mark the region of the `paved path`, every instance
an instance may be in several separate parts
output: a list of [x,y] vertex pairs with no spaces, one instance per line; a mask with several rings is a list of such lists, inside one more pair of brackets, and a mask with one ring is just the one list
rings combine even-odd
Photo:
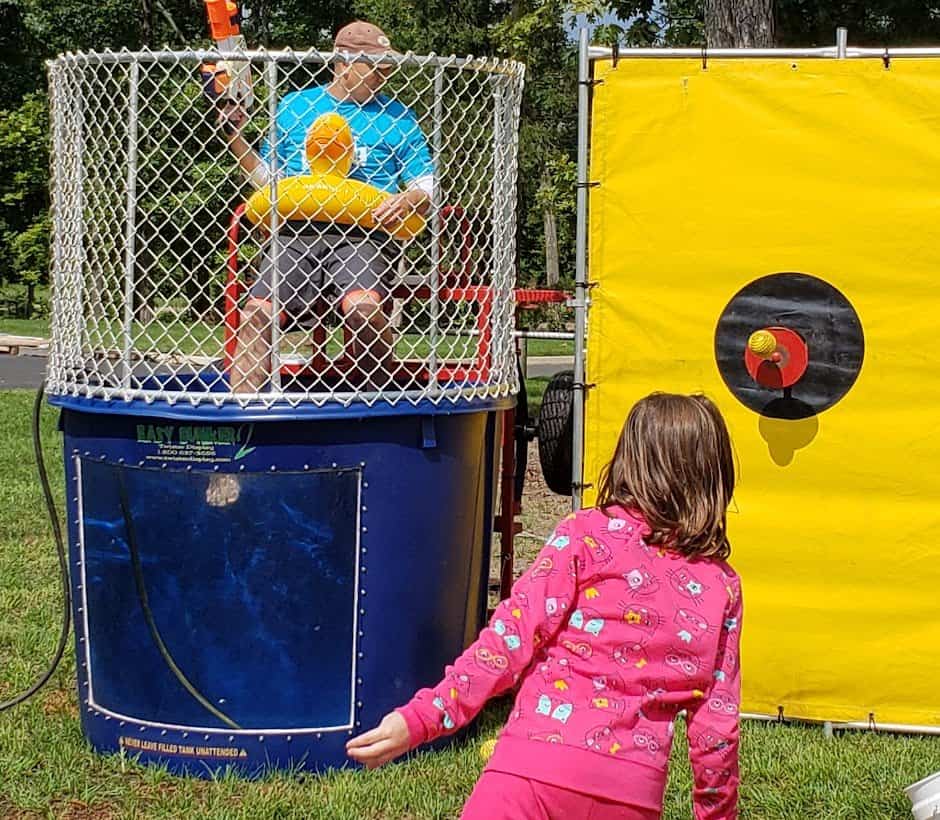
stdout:
[[0,355],[0,390],[20,388],[37,388],[44,377],[47,361],[46,357],[29,355]]
[[573,370],[574,364],[573,357],[567,356],[545,356],[543,357],[529,357],[527,364],[527,375],[529,378],[536,377],[549,377],[560,371],[567,370]]
[[[20,388],[37,388],[45,373],[46,358],[42,356],[20,355],[0,355],[0,390]],[[573,368],[573,358],[564,356],[552,356],[550,357],[530,357],[528,361],[528,377],[549,377],[559,371]]]

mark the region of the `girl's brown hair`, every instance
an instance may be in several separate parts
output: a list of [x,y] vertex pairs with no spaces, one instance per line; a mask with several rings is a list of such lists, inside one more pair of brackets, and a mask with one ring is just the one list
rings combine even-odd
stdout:
[[652,531],[645,539],[647,543],[658,544],[686,555],[724,559],[730,555],[731,547],[727,534],[726,512],[734,491],[735,471],[730,435],[718,408],[702,394],[688,395],[654,393],[641,400],[631,409],[622,431],[613,457],[602,473],[597,505],[603,510],[616,505],[642,514]]

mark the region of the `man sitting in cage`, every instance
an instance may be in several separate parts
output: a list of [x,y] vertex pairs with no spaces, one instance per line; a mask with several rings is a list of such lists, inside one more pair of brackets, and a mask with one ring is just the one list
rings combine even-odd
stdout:
[[[270,183],[273,169],[278,178],[309,173],[305,148],[308,131],[320,114],[338,112],[348,123],[355,141],[351,177],[393,194],[371,212],[379,231],[337,224],[286,222],[279,233],[277,254],[279,321],[282,327],[323,322],[323,306],[338,308],[348,340],[346,351],[364,381],[379,390],[394,374],[392,329],[382,305],[389,295],[388,283],[400,255],[401,245],[380,229],[393,227],[412,214],[428,212],[435,188],[434,163],[415,114],[407,106],[379,93],[395,66],[391,63],[337,60],[330,83],[287,94],[278,102],[274,147],[268,138],[257,153],[242,134],[248,115],[244,109],[230,109],[222,113],[227,142],[243,173],[258,188]],[[271,374],[273,263],[266,252],[259,273],[243,306],[230,376],[232,392],[239,394],[260,393]],[[395,55],[384,31],[369,22],[355,21],[338,30],[333,50],[344,54]]]

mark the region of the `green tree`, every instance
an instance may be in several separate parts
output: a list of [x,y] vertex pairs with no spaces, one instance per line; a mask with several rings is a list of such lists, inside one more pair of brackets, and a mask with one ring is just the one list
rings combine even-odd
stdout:
[[141,44],[141,17],[136,0],[98,0],[92,4],[75,0],[19,0],[23,21],[31,37],[41,45],[42,57],[49,57],[63,51],[116,49],[123,47],[138,48]]
[[492,53],[491,29],[507,12],[509,3],[486,0],[354,0],[353,8],[357,16],[374,22],[387,32],[398,50],[419,53],[487,55]]
[[16,107],[24,95],[38,88],[42,80],[42,45],[35,40],[24,19],[24,9],[22,3],[17,0],[0,0],[0,62],[3,72],[0,84],[0,111]]
[[[935,45],[940,39],[940,4],[934,0],[876,0],[869,2],[853,0],[774,0],[774,44],[778,46],[803,47],[826,46],[834,44],[836,27],[847,26],[851,44],[870,46]],[[615,0],[611,2],[584,1],[574,4],[575,8],[597,17],[609,11],[615,12],[620,19],[630,23],[612,35],[621,42],[636,45],[646,38],[651,44],[671,46],[696,46],[704,43],[705,0],[665,0],[655,4],[633,0]],[[610,33],[602,30],[596,40],[611,39]],[[737,14],[736,4],[729,8]]]
[[249,0],[242,5],[245,18],[242,30],[249,43],[269,47],[290,47],[300,50],[308,48],[329,49],[334,35],[340,26],[355,18],[350,0],[267,0]]
[[936,45],[940,40],[940,4],[927,0],[874,0],[868,3],[857,0],[840,0],[836,2],[814,2],[810,0],[777,0],[777,44],[785,46],[822,46],[834,44],[836,27],[847,26],[850,44],[867,46]]
[[[594,41],[632,45],[701,45],[704,41],[704,0],[617,0],[613,2],[541,0],[246,0],[243,30],[252,45],[328,48],[338,27],[356,17],[371,19],[386,29],[400,50],[513,57],[527,63],[527,80],[520,131],[518,236],[519,279],[523,284],[545,283],[557,268],[562,285],[572,278],[574,242],[574,166],[576,142],[576,49],[568,16],[575,11],[594,23],[612,11],[621,22],[596,28]],[[47,105],[43,61],[61,51],[168,45],[172,48],[209,42],[202,0],[102,0],[93,4],[71,0],[0,0],[0,244],[0,283],[37,283],[45,280],[48,227]],[[823,45],[832,43],[836,26],[847,25],[852,43],[881,46],[935,42],[940,38],[940,8],[934,0],[918,4],[910,0],[825,0],[775,0],[776,42],[780,45]],[[174,135],[188,153],[191,175],[163,201],[152,196],[139,204],[154,220],[173,202],[172,218],[197,211],[209,230],[220,230],[237,189],[211,171],[223,148],[195,107],[178,121]],[[190,256],[175,250],[183,265],[211,256],[205,243],[194,243]],[[162,254],[168,241],[142,235],[141,241]],[[204,292],[192,296],[204,303]]]
[[[651,0],[614,0],[610,3],[599,0],[582,0],[573,4],[573,9],[584,16],[593,29],[592,41],[609,46],[617,43],[630,47],[671,47],[698,46],[704,43],[704,19],[703,0],[662,0],[658,3]],[[619,24],[603,23],[612,14],[619,20]]]
[[574,193],[572,171],[576,149],[577,107],[577,52],[575,43],[564,26],[564,15],[568,5],[558,0],[519,0],[494,30],[494,44],[503,53],[527,64],[526,88],[523,100],[519,145],[519,280],[528,285],[548,283],[548,270],[553,270],[551,226],[553,222],[557,236],[558,267],[561,284],[571,284],[574,271]]
[[568,5],[560,0],[517,0],[513,2],[490,2],[486,0],[356,0],[353,7],[357,15],[383,27],[399,50],[419,53],[491,55],[513,58],[526,64],[527,70],[520,131],[517,236],[520,281],[527,284],[546,283],[546,226],[554,225],[562,281],[571,280],[573,269],[573,179],[569,173],[574,158],[576,125],[576,52],[562,21]]
[[41,94],[28,94],[15,109],[0,112],[0,284],[13,283],[25,285],[28,293],[27,312],[31,312],[35,286],[45,279],[48,263],[48,226],[47,203],[48,159],[48,111],[46,97]]

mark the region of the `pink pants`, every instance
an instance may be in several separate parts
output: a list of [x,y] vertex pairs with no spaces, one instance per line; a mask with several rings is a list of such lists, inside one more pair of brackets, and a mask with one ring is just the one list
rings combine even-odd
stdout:
[[660,812],[597,798],[571,790],[496,771],[484,771],[464,807],[460,820],[661,820]]

